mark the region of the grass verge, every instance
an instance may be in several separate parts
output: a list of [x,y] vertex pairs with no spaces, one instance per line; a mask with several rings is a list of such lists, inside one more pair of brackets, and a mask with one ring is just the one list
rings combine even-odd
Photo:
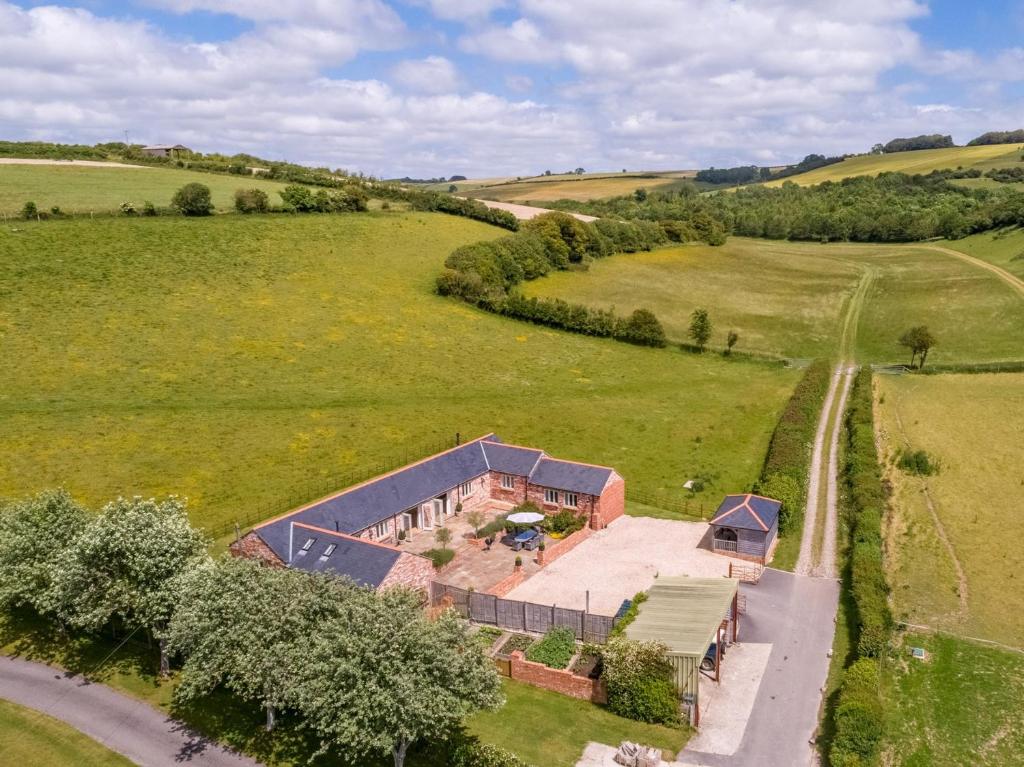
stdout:
[[129,767],[131,762],[63,723],[43,714],[0,699],[0,761],[7,765],[46,765],[50,767]]

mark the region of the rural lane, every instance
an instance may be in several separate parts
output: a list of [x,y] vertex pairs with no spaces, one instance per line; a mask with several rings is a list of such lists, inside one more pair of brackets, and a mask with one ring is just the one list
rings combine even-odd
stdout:
[[8,657],[0,657],[0,698],[35,710],[64,722],[112,750],[145,767],[180,767],[185,764],[201,767],[259,767],[258,762],[230,751],[194,732],[182,723],[169,718],[159,710],[105,686],[47,665]]

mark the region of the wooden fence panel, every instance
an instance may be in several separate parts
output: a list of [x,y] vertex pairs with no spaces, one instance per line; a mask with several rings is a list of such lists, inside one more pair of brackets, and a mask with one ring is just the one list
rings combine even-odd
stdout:
[[497,624],[501,627],[511,630],[517,631],[521,631],[525,630],[525,613],[526,603],[515,600],[506,600],[500,598],[496,600],[496,612]]
[[587,614],[584,616],[583,635],[583,641],[604,644],[607,640],[609,635],[614,624],[614,618],[599,615]]
[[546,633],[553,623],[553,607],[531,603],[525,603],[525,630],[537,633]]
[[471,619],[478,622],[496,625],[497,621],[496,607],[497,597],[490,595],[477,592],[473,592],[469,594],[469,614]]
[[577,639],[583,639],[583,611],[566,608],[555,607],[552,609],[553,615],[553,625],[559,627],[565,627],[572,630]]

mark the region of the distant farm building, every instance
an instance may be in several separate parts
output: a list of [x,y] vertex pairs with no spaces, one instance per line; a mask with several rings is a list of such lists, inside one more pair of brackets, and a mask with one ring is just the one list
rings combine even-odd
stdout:
[[771,559],[777,542],[779,517],[781,501],[747,493],[747,494],[726,496],[709,523],[712,533],[711,547],[715,552],[763,564]]
[[165,158],[176,157],[182,152],[190,152],[189,148],[179,144],[174,145],[153,145],[143,147],[141,151],[148,156]]

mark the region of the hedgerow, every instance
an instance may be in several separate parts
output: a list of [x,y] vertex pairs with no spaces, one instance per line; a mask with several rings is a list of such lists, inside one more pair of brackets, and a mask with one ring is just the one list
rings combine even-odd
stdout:
[[590,224],[563,213],[552,212],[527,221],[516,234],[490,241],[483,241],[459,247],[446,258],[445,270],[436,280],[437,293],[457,297],[492,312],[548,326],[599,337],[609,337],[635,344],[662,347],[667,343],[663,327],[654,314],[642,308],[625,317],[619,317],[612,310],[595,309],[557,299],[527,298],[514,289],[520,282],[542,276],[553,270],[586,269],[592,260],[620,252],[648,250],[667,241],[661,226],[648,222],[626,222],[602,221]]
[[620,716],[644,722],[668,724],[678,723],[680,719],[679,704],[672,678],[672,668],[665,657],[666,647],[659,642],[638,642],[615,636],[602,649],[604,668],[603,677],[606,683],[609,709]]
[[885,579],[882,544],[882,519],[886,501],[886,493],[874,438],[873,407],[870,370],[865,369],[858,374],[852,388],[846,419],[847,446],[843,477],[850,507],[850,568],[849,581],[854,603],[854,628],[857,638],[856,652],[858,659],[845,671],[834,715],[835,733],[829,754],[832,767],[858,767],[874,763],[884,731],[884,719],[879,689],[880,674],[878,658],[888,646],[893,624],[888,602],[888,587]]
[[802,523],[807,477],[809,472],[810,456],[824,399],[827,392],[831,376],[831,366],[828,360],[817,360],[810,364],[795,389],[773,432],[757,487],[759,493],[782,501],[779,523],[780,533],[798,529]]

